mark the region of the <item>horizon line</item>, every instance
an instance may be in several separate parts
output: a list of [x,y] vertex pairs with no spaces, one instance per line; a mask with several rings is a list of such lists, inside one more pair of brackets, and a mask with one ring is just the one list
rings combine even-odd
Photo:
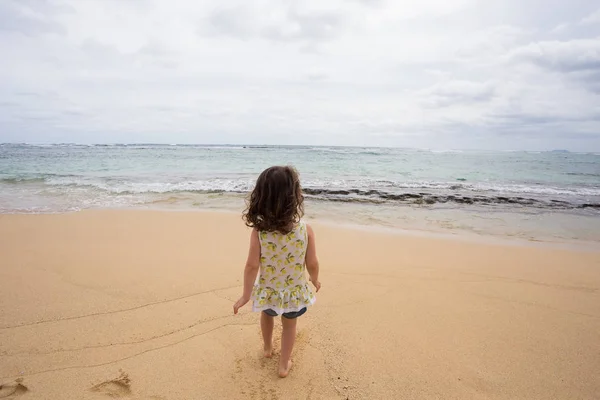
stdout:
[[566,149],[537,150],[515,149],[502,150],[477,148],[451,148],[447,149],[423,147],[389,146],[348,145],[299,144],[248,144],[238,143],[234,144],[230,143],[184,143],[152,142],[135,142],[127,143],[123,142],[101,143],[54,142],[0,142],[0,146],[9,145],[42,146],[72,145],[79,146],[140,146],[144,145],[155,146],[193,146],[216,147],[248,147],[252,148],[285,147],[292,147],[341,148],[357,148],[390,149],[422,150],[435,151],[485,151],[508,152],[562,152],[588,154],[597,154],[597,151],[574,151]]

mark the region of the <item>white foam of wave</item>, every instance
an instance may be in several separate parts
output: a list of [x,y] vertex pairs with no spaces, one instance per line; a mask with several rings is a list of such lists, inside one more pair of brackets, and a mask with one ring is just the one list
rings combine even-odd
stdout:
[[[390,192],[395,192],[405,190],[437,190],[467,192],[475,192],[517,195],[565,196],[600,196],[600,187],[584,187],[564,188],[549,186],[531,186],[515,184],[498,184],[458,182],[432,182],[428,181],[398,182],[381,179],[377,180],[367,179],[360,180],[336,179],[315,179],[303,181],[303,187],[313,189],[344,190],[356,189],[361,190],[376,190]],[[47,179],[46,184],[57,186],[74,186],[91,187],[114,194],[132,194],[155,193],[184,192],[209,192],[213,191],[222,192],[249,192],[254,186],[255,181],[251,179],[211,179],[174,182],[149,182],[111,181],[91,178],[73,177],[56,177]]]
[[73,212],[77,212],[83,209],[79,207],[70,206],[58,207],[45,206],[23,207],[0,207],[0,214],[57,214]]
[[244,192],[251,190],[255,181],[247,180],[223,179],[216,179],[176,182],[110,182],[92,179],[66,177],[64,178],[52,178],[47,180],[48,185],[61,186],[70,186],[91,187],[115,194],[133,194],[156,193],[185,192],[203,191]]
[[512,185],[492,184],[488,184],[476,183],[478,184],[468,185],[468,186],[472,187],[474,191],[481,191],[519,194],[520,193],[526,194],[549,195],[566,195],[589,196],[600,196],[600,188],[562,188],[547,186],[541,186],[537,187],[524,185]]
[[432,153],[439,154],[447,154],[445,153],[454,154],[462,153],[464,152],[463,150],[449,149],[429,149],[428,151]]

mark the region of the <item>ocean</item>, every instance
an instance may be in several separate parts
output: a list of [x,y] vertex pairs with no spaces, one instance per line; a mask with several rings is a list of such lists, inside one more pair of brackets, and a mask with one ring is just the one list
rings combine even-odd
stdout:
[[299,170],[306,197],[306,216],[334,222],[441,233],[487,235],[546,241],[600,242],[600,153],[544,152],[442,151],[393,148],[279,146],[226,146],[141,144],[129,145],[92,145],[58,144],[50,145],[0,144],[0,213],[44,213],[69,212],[94,208],[155,208],[175,210],[219,210],[241,212],[244,207],[244,199],[262,169],[275,164],[292,164]]

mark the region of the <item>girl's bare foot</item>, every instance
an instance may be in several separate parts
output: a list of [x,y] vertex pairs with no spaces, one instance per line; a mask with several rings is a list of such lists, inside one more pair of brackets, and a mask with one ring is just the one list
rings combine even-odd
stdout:
[[272,356],[272,345],[269,346],[265,345],[264,346],[264,357],[269,358],[273,357]]
[[282,379],[283,378],[287,377],[289,373],[292,366],[292,362],[293,361],[289,360],[286,368],[285,369],[280,367],[279,370],[279,375]]

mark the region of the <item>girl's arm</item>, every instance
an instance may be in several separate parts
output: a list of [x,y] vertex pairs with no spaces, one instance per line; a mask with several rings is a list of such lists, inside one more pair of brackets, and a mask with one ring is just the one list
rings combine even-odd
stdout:
[[312,282],[315,287],[317,292],[320,290],[321,286],[319,279],[319,262],[317,257],[316,250],[315,236],[313,231],[311,227],[307,225],[308,242],[307,247],[307,251],[305,260],[306,264],[306,267],[310,277],[310,281]]
[[249,302],[259,268],[260,260],[260,253],[261,251],[259,238],[257,230],[253,229],[251,234],[249,251],[244,272],[244,286],[243,293],[239,300],[233,305],[234,313],[235,315],[240,308]]

